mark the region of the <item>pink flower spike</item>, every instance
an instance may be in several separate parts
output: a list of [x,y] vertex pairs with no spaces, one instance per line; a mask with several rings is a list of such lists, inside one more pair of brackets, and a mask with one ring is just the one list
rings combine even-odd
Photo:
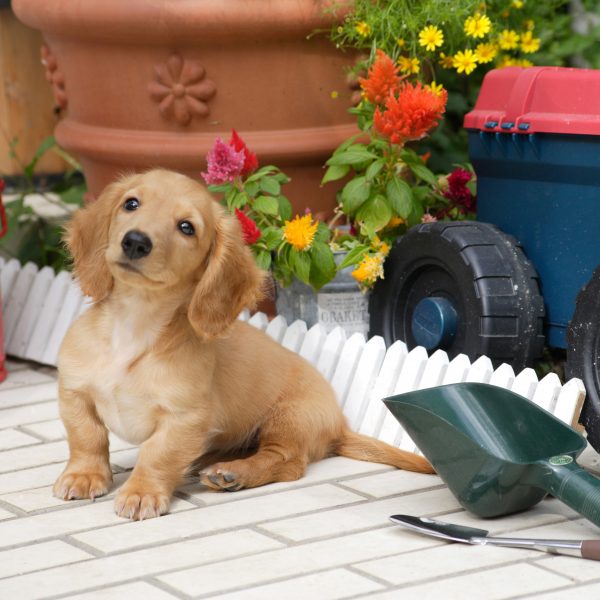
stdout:
[[244,166],[245,156],[243,151],[237,151],[231,146],[225,144],[221,138],[216,138],[213,147],[207,154],[207,172],[201,174],[206,183],[210,185],[218,185],[228,182],[232,182],[235,178],[241,174]]

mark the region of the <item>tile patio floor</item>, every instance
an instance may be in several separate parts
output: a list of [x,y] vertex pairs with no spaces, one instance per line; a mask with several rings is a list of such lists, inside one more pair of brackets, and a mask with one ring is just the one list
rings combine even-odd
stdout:
[[[0,386],[0,600],[42,598],[161,600],[172,598],[211,598],[243,600],[359,598],[417,600],[493,600],[520,598],[563,600],[600,597],[600,563],[513,549],[475,547],[446,543],[403,530],[387,521],[392,513],[439,516],[447,520],[490,529],[493,533],[576,539],[600,537],[600,530],[554,499],[547,499],[528,512],[484,523],[463,511],[440,479],[338,457],[311,466],[303,480],[234,493],[214,493],[194,484],[179,490],[170,515],[136,524],[116,517],[112,509],[112,494],[93,503],[86,501],[63,502],[52,497],[50,486],[65,464],[67,448],[57,410],[56,371],[25,363],[9,362],[10,378]],[[135,463],[136,449],[113,438],[111,456],[117,488]],[[598,456],[587,450],[582,463],[598,472]]]

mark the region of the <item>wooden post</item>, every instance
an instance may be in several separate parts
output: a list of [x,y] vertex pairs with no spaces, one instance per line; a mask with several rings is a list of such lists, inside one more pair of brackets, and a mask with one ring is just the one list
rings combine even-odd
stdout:
[[[45,70],[40,59],[41,33],[22,24],[9,8],[0,8],[0,175],[7,176],[23,174],[23,168],[31,159],[40,143],[48,136],[52,134],[59,117],[54,112],[55,104],[51,88],[45,77]],[[65,164],[59,156],[49,151],[38,164],[36,169],[36,173],[57,173],[65,170]],[[17,159],[10,157],[12,143]]]

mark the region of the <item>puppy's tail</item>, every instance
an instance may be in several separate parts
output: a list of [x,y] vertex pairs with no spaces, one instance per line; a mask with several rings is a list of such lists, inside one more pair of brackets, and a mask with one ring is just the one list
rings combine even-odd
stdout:
[[415,454],[396,448],[386,443],[346,429],[338,441],[333,450],[335,454],[349,458],[370,462],[390,465],[400,469],[422,473],[436,473],[430,463],[424,458]]

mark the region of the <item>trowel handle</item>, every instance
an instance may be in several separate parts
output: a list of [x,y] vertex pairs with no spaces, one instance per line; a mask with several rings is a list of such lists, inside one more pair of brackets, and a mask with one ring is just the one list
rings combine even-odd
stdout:
[[[544,464],[545,470],[543,487],[549,492],[596,525],[600,527],[600,480],[587,472],[574,461],[567,464],[556,465],[551,462],[556,459],[552,459]],[[555,457],[566,459],[571,457]]]

